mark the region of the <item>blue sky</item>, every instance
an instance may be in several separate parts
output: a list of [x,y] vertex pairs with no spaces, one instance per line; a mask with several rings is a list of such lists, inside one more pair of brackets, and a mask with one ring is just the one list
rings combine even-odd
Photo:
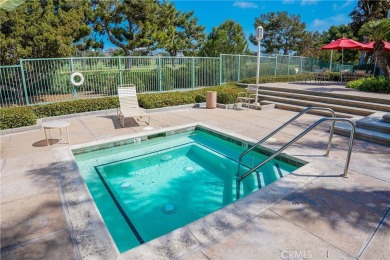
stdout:
[[[306,23],[307,30],[312,31],[322,31],[326,30],[332,25],[348,24],[351,20],[349,14],[357,4],[358,0],[337,0],[333,1],[327,0],[291,0],[233,1],[227,1],[217,0],[213,1],[199,0],[172,0],[179,11],[194,11],[194,16],[198,18],[198,23],[205,26],[207,35],[211,31],[213,27],[218,26],[227,19],[231,19],[237,22],[243,27],[247,37],[254,32],[254,22],[256,17],[269,12],[286,11],[290,14],[299,14],[302,21]],[[105,40],[105,49],[115,46]],[[256,50],[256,46],[249,44],[251,50]]]

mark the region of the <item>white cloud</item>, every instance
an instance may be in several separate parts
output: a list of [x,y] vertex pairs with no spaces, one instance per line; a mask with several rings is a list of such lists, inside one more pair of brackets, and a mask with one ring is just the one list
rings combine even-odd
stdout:
[[309,5],[313,5],[317,4],[318,0],[301,0],[301,4],[302,6]]
[[233,4],[234,7],[243,8],[241,9],[253,8],[257,8],[258,6],[257,4],[250,2],[239,1],[235,1]]
[[350,19],[344,14],[339,14],[334,16],[323,19],[318,19],[318,18],[312,21],[311,26],[310,25],[311,30],[316,31],[324,31],[328,29],[329,29],[330,26],[335,25],[346,24],[350,22]]
[[283,0],[283,2],[281,3],[286,4],[293,4],[294,2],[294,0]]
[[338,11],[343,9],[347,7],[355,1],[353,0],[347,0],[344,2],[345,3],[341,5],[337,4],[333,4],[333,9],[334,11]]

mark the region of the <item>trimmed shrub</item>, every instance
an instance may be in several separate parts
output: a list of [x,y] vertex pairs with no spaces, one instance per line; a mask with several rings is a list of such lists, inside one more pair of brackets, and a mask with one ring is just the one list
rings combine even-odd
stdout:
[[372,77],[368,78],[361,78],[357,80],[351,81],[347,83],[347,88],[353,88],[361,91],[372,92],[386,93],[390,93],[390,79],[387,79],[383,77]]
[[[0,129],[5,129],[33,125],[36,123],[36,119],[40,118],[85,112],[110,109],[119,107],[119,102],[118,97],[103,97],[105,98],[83,99],[46,104],[23,107],[13,107],[0,109],[1,122],[0,123]],[[189,104],[206,101],[205,100],[206,91],[217,91],[217,102],[225,104],[234,103],[238,92],[242,92],[242,89],[233,84],[227,84],[227,85],[215,87],[205,88],[189,91],[139,94],[138,97],[139,105],[146,109]]]
[[36,105],[29,107],[35,115],[40,118],[63,115],[70,114],[109,109],[116,108],[119,106],[119,101],[117,97],[103,97],[105,98],[84,99],[69,101],[60,102],[41,105]]
[[233,84],[227,84],[227,85],[215,87],[205,88],[189,91],[159,93],[140,94],[138,98],[139,104],[142,107],[146,109],[158,108],[170,106],[181,105],[195,103],[206,102],[206,91],[217,91],[217,102],[224,104],[234,103],[238,92],[242,92],[242,89],[237,87]]
[[25,126],[34,125],[36,122],[37,117],[36,116],[29,108],[30,107],[11,107],[9,108],[4,108],[0,109],[0,129],[7,129],[21,127]]

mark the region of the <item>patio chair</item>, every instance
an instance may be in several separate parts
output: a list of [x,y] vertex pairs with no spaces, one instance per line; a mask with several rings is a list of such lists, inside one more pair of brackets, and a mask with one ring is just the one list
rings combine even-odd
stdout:
[[122,127],[124,127],[124,120],[126,117],[130,117],[134,118],[138,117],[137,120],[143,119],[145,123],[149,125],[150,120],[150,116],[142,109],[139,106],[137,98],[136,89],[135,85],[131,84],[122,85],[118,86],[118,94],[120,106],[117,110],[117,115]]
[[249,104],[256,101],[256,95],[257,87],[253,86],[248,86],[250,87],[247,87],[245,92],[239,92],[237,95],[236,106],[237,108],[239,103],[245,104],[246,108],[249,108]]

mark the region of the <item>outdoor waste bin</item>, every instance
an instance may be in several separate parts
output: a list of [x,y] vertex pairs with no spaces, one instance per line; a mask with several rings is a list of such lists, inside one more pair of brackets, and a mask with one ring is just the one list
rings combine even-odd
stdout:
[[206,94],[206,106],[208,109],[212,109],[216,108],[217,98],[217,92],[215,91],[207,91]]

